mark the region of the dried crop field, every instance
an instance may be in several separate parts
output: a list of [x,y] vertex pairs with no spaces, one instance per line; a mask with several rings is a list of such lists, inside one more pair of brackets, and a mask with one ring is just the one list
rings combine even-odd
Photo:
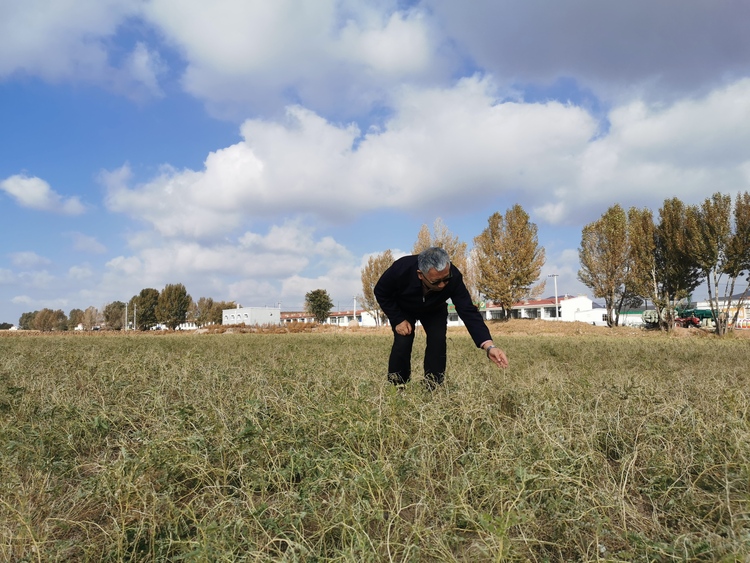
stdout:
[[[386,331],[342,330],[289,334],[5,335],[0,342],[0,560],[7,561],[649,561],[750,561],[750,340],[740,335],[720,340],[705,333],[683,331],[668,335],[631,329],[608,330],[577,324],[520,321],[491,327],[498,343],[507,350],[512,366],[503,373],[492,366],[461,329],[449,331],[449,369],[445,386],[432,394],[422,389],[418,377],[401,393],[385,383],[384,371],[391,338]],[[421,352],[425,338],[419,334],[416,349]]]

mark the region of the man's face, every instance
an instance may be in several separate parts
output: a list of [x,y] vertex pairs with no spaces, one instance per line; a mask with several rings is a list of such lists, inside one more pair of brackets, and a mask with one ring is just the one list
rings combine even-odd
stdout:
[[448,283],[451,277],[450,270],[450,263],[444,269],[439,271],[434,268],[430,268],[426,274],[419,270],[417,272],[420,279],[427,288],[431,290],[442,290]]

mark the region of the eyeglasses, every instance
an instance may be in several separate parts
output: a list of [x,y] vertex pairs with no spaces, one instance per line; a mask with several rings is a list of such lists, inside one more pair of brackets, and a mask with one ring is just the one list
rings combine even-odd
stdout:
[[430,285],[436,285],[447,284],[450,280],[452,276],[450,275],[447,276],[443,278],[433,281],[429,280],[426,276],[423,275],[423,279]]

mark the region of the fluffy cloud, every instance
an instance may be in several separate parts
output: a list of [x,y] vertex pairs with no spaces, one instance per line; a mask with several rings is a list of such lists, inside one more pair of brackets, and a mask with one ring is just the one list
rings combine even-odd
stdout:
[[23,269],[33,269],[45,266],[51,264],[50,260],[31,251],[20,252],[12,253],[10,256],[12,264],[17,267]]
[[180,0],[152,0],[145,9],[145,16],[180,52],[188,63],[182,81],[187,92],[207,101],[219,112],[228,105],[255,109],[279,109],[279,103],[299,101],[318,110],[337,108],[350,116],[354,108],[361,109],[387,96],[387,89],[403,79],[414,80],[437,74],[448,75],[435,55],[440,38],[436,37],[428,18],[418,10],[397,10],[395,2],[372,2],[321,0],[314,3],[283,0],[268,2],[261,0],[221,0],[210,3]]
[[68,273],[68,278],[73,280],[82,281],[90,279],[93,277],[94,273],[89,265],[82,265],[80,266],[73,266],[69,268]]
[[612,109],[606,130],[583,108],[554,102],[530,104],[496,99],[490,79],[473,77],[449,89],[405,89],[399,94],[393,116],[380,128],[362,134],[354,125],[336,125],[299,106],[289,108],[285,121],[247,120],[242,127],[244,142],[210,153],[203,171],[165,169],[159,177],[131,189],[126,173],[118,172],[119,182],[109,182],[108,208],[142,219],[164,236],[202,239],[232,233],[247,220],[308,214],[339,223],[369,212],[391,208],[409,212],[444,209],[448,201],[453,212],[468,208],[477,200],[501,197],[532,207],[538,217],[552,224],[584,219],[618,201],[624,205],[659,206],[663,199],[678,195],[690,201],[710,191],[732,192],[746,188],[750,163],[742,149],[750,144],[750,80],[742,80],[701,97],[663,105],[649,105],[639,100]]
[[[296,221],[270,227],[266,234],[246,232],[236,242],[226,241],[209,244],[172,239],[161,241],[151,239],[151,246],[142,246],[134,256],[120,256],[108,261],[103,285],[115,287],[122,286],[122,280],[137,280],[139,287],[129,287],[121,292],[135,293],[144,287],[160,288],[178,279],[195,296],[205,295],[220,299],[232,299],[248,304],[257,304],[262,301],[270,302],[284,295],[284,289],[278,280],[288,279],[308,271],[310,279],[331,278],[339,285],[346,285],[349,294],[353,282],[350,270],[359,273],[358,261],[345,248],[330,237],[316,235],[315,230]],[[342,282],[336,272],[342,268],[348,272],[348,277]]]
[[451,89],[406,89],[399,96],[394,116],[380,129],[361,134],[356,125],[336,125],[299,106],[289,108],[285,121],[247,120],[242,127],[244,142],[210,153],[203,171],[164,169],[159,177],[131,189],[129,170],[123,169],[105,175],[108,208],[142,219],[166,236],[211,237],[233,232],[244,220],[279,215],[311,214],[330,221],[355,218],[358,214],[385,208],[411,210],[435,207],[449,200],[456,209],[476,198],[544,189],[554,181],[572,180],[576,172],[576,160],[597,130],[597,122],[582,109],[553,102],[542,104],[501,103],[494,97],[491,81],[477,77],[464,80]]
[[46,211],[69,215],[76,215],[84,213],[85,207],[77,197],[64,198],[52,190],[48,182],[36,177],[28,177],[24,175],[14,175],[0,182],[0,188],[13,198],[20,206],[41,211]]
[[151,98],[163,97],[163,92],[159,83],[160,76],[166,72],[166,66],[158,52],[150,50],[143,42],[137,42],[132,51],[126,59],[124,66],[124,76],[137,87],[130,86],[126,83],[122,88],[130,92],[132,96]]
[[101,254],[106,252],[107,248],[94,237],[78,232],[67,233],[73,240],[74,249],[78,251],[93,254]]
[[688,203],[698,203],[712,192],[732,193],[749,188],[747,172],[750,161],[744,147],[750,146],[750,79],[744,79],[699,98],[681,100],[670,105],[650,105],[638,100],[617,108],[610,113],[610,128],[608,134],[593,141],[582,154],[579,177],[570,190],[558,197],[568,212],[583,211],[593,206],[602,209],[616,202],[629,206],[658,208],[666,198],[677,196]]
[[141,43],[136,43],[119,67],[114,65],[111,51],[112,39],[123,24],[140,16],[145,0],[35,0],[27,2],[4,2],[0,4],[0,77],[22,72],[54,82],[62,80],[82,81],[101,85],[135,98],[158,95],[161,91],[156,80],[162,69],[159,56]]

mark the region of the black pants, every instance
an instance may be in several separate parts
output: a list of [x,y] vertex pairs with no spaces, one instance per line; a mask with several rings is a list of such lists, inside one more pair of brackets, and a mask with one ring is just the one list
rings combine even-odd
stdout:
[[[420,314],[407,319],[413,326],[418,319],[421,323],[426,335],[426,346],[424,360],[424,372],[427,379],[438,383],[442,383],[446,367],[447,335],[447,320],[448,314],[446,305],[435,311]],[[394,340],[388,363],[389,380],[395,384],[409,382],[411,374],[411,356],[415,335],[414,331],[408,336],[399,335],[393,326]]]

